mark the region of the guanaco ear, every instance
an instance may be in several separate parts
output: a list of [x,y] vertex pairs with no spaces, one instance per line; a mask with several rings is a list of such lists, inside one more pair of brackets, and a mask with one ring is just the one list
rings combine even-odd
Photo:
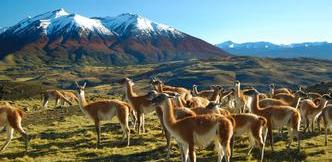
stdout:
[[156,77],[154,75],[151,79],[151,83],[150,81],[151,84],[157,81]]
[[83,88],[85,88],[87,84],[88,83],[84,82]]
[[75,84],[78,89],[80,87],[77,81],[75,81]]

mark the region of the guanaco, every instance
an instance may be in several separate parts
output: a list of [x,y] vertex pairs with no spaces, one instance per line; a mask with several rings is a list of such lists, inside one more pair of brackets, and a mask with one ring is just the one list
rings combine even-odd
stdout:
[[279,94],[274,95],[274,97],[272,98],[276,99],[281,100],[285,102],[290,106],[296,108],[298,108],[301,100],[302,100],[303,96],[298,96],[290,94],[281,93]]
[[272,97],[278,94],[290,94],[288,95],[292,94],[290,90],[287,88],[282,88],[276,89],[274,82],[273,84],[270,84],[270,89],[271,97]]
[[153,106],[151,101],[149,99],[151,95],[151,93],[149,93],[145,95],[139,95],[135,93],[133,89],[134,83],[131,79],[127,78],[124,78],[121,83],[125,85],[126,96],[136,115],[137,115],[138,123],[138,134],[142,133],[145,133],[145,126],[144,128],[145,123],[144,114],[150,113],[154,111],[155,111],[155,106]]
[[166,91],[172,91],[177,93],[181,95],[181,98],[183,101],[185,105],[185,101],[189,100],[192,96],[190,90],[187,89],[182,87],[174,87],[166,85],[160,80],[156,78],[153,78],[151,82],[152,87],[153,85],[154,90],[155,90],[160,93]]
[[78,94],[79,102],[79,106],[82,112],[88,117],[94,121],[95,127],[97,134],[97,148],[100,144],[100,137],[101,131],[100,127],[101,121],[110,120],[116,115],[120,123],[123,133],[123,141],[126,137],[127,139],[127,146],[131,145],[130,144],[130,130],[128,124],[128,117],[131,110],[131,107],[126,103],[122,101],[114,99],[112,100],[108,100],[98,101],[90,103],[87,102],[85,98],[85,90],[86,84],[85,82],[83,86],[81,86],[76,82],[75,82]]
[[245,96],[246,95],[252,98],[253,98],[252,107],[252,111],[253,113],[264,117],[267,119],[268,131],[270,141],[272,150],[273,152],[273,140],[272,129],[275,128],[279,128],[283,126],[287,126],[288,130],[289,138],[287,148],[290,149],[290,145],[292,142],[294,134],[298,135],[297,136],[297,140],[298,144],[297,148],[299,152],[300,150],[300,129],[301,115],[299,111],[293,107],[289,106],[272,106],[264,108],[259,107],[259,92],[255,89],[244,92]]
[[[61,91],[61,92],[65,98],[71,102],[71,103],[76,102],[77,104],[79,103],[79,99],[78,98],[74,93],[75,92],[67,91]],[[67,101],[66,103],[65,101],[61,99],[60,101],[60,105],[66,106]]]
[[327,146],[327,141],[328,141],[327,139],[328,129],[332,124],[332,105],[327,105],[327,106],[323,108],[323,109],[318,115],[317,123],[320,123],[320,120],[323,119],[325,134],[324,143],[325,141],[325,146]]
[[165,126],[172,136],[176,138],[177,142],[181,144],[180,145],[184,154],[182,161],[187,161],[189,156],[189,161],[196,162],[196,157],[194,147],[196,145],[203,147],[213,142],[215,143],[215,148],[218,152],[218,161],[222,160],[226,151],[226,161],[230,161],[230,143],[233,133],[233,125],[232,121],[224,116],[218,115],[200,115],[188,117],[181,119],[177,119],[174,115],[174,108],[171,101],[171,98],[175,98],[163,93],[161,93],[151,101],[154,103],[161,106],[163,113],[163,118]]
[[210,100],[211,97],[213,96],[214,90],[213,88],[215,85],[210,86],[210,89],[209,90],[205,90],[199,91],[197,89],[198,86],[197,85],[193,85],[193,89],[192,90],[194,98],[196,96],[197,96],[206,98]]
[[234,84],[235,93],[234,91],[234,97],[235,101],[234,99],[236,109],[239,109],[240,113],[242,113],[246,111],[251,111],[250,104],[251,101],[249,101],[247,96],[244,96],[242,91],[241,89],[241,85],[240,81],[235,81]]
[[[317,103],[309,99],[302,100],[299,108],[301,113],[302,118],[305,125],[304,132],[306,132],[306,131],[309,127],[311,125],[311,131],[314,132],[314,120],[317,114],[319,114],[322,110],[327,105],[327,101],[325,99],[321,98],[319,98]],[[309,132],[310,130],[310,129],[308,130]]]
[[60,101],[62,101],[68,103],[70,105],[72,105],[72,102],[65,97],[61,92],[62,91],[56,90],[46,90],[44,93],[43,91],[41,95],[42,97],[42,106],[43,108],[47,108],[48,103],[51,98],[53,98],[55,100],[55,104],[54,108],[56,108]]
[[5,150],[11,141],[13,137],[14,130],[18,131],[23,137],[24,139],[25,149],[27,152],[28,148],[28,143],[29,139],[28,135],[22,127],[21,124],[22,119],[24,115],[24,112],[18,108],[12,106],[8,104],[4,105],[1,105],[0,108],[0,127],[2,128],[6,128],[7,138],[4,144],[0,149],[0,152]]

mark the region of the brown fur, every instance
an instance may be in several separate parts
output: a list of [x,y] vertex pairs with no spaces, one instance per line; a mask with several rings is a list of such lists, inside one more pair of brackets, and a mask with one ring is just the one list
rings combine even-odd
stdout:
[[194,98],[196,96],[206,98],[209,100],[210,100],[214,93],[214,90],[213,89],[198,91],[197,89],[197,85],[193,85],[193,89],[192,90]]
[[[163,98],[162,100],[159,100],[163,97],[157,96],[160,98],[153,102],[160,104],[163,110],[163,118],[165,125],[167,129],[181,144],[184,154],[188,149],[189,153],[189,157],[190,161],[195,161],[196,159],[194,148],[195,145],[200,144],[206,145],[214,141],[217,146],[223,146],[226,153],[226,161],[229,161],[230,153],[230,142],[233,132],[233,125],[231,121],[224,116],[214,115],[201,115],[188,117],[180,119],[176,119],[174,115],[174,109],[170,99]],[[202,138],[208,132],[213,133],[208,136],[213,138],[211,139],[204,139],[203,143],[200,143],[203,141],[196,141],[194,135]],[[213,129],[216,129],[216,132],[209,132]],[[219,152],[222,151],[220,147],[217,147]],[[186,154],[184,157],[187,157]],[[184,161],[187,159],[185,158]]]
[[267,125],[267,121],[265,117],[260,116],[253,114],[248,113],[244,113],[242,114],[231,114],[232,118],[234,118],[236,124],[234,133],[235,133],[236,136],[240,136],[244,134],[242,133],[247,133],[249,134],[251,138],[250,139],[251,143],[250,145],[251,149],[253,147],[255,143],[259,145],[257,146],[262,149],[265,142],[263,138],[263,127],[264,129]]
[[301,101],[300,107],[299,107],[301,114],[301,116],[304,122],[305,126],[304,132],[308,129],[311,124],[311,130],[313,133],[314,129],[314,118],[315,118],[317,114],[319,114],[326,105],[327,103],[327,101],[321,98],[320,99],[316,99],[315,98],[316,102],[309,99],[308,99]]
[[287,88],[280,88],[276,89],[274,84],[271,84],[270,87],[271,96],[273,97],[278,94],[287,94],[291,95],[292,94],[291,91]]
[[[64,91],[60,91],[66,99],[68,99],[71,103],[76,102],[78,104],[79,103],[79,99],[77,97],[74,93],[75,92],[70,91],[66,91],[62,90]],[[67,102],[64,102],[64,100],[61,100],[61,105],[63,105]]]
[[25,113],[21,110],[18,108],[8,105],[3,105],[1,106],[0,107],[0,127],[6,127],[7,137],[6,141],[0,150],[1,151],[5,150],[11,141],[13,137],[13,134],[14,130],[18,131],[23,137],[25,141],[25,148],[27,152],[28,146],[28,135],[23,129],[21,125],[21,122],[23,117]]
[[[294,131],[297,135],[298,143],[298,151],[300,151],[300,140],[299,133],[301,118],[300,112],[296,109],[294,107],[288,106],[273,106],[267,107],[262,109],[259,105],[259,98],[258,93],[255,89],[250,91],[246,92],[246,94],[252,97],[253,97],[252,108],[253,113],[264,117],[267,119],[269,136],[272,149],[273,151],[273,140],[272,131],[273,127],[278,126],[287,126],[290,132],[288,132],[290,135],[288,146],[288,148],[289,148],[292,141]],[[277,122],[282,122],[283,123],[279,123]]]
[[131,107],[126,103],[122,101],[116,100],[111,100],[97,101],[92,103],[88,103],[85,99],[85,92],[84,94],[85,84],[84,86],[80,86],[77,84],[78,91],[79,95],[79,105],[84,114],[85,114],[94,121],[97,134],[97,146],[101,145],[100,144],[100,122],[106,120],[110,120],[115,116],[117,116],[123,131],[123,138],[127,137],[127,146],[131,145],[130,144],[130,130],[128,124],[128,118]]
[[149,113],[153,111],[155,111],[155,106],[153,106],[149,98],[150,98],[150,94],[144,95],[139,95],[134,92],[133,87],[134,84],[133,81],[128,78],[125,78],[124,82],[126,90],[126,95],[128,99],[129,103],[132,107],[133,109],[136,113],[138,121],[138,134],[142,133],[141,132],[145,133],[144,122],[144,115],[145,113]]
[[197,97],[193,97],[186,101],[186,103],[187,107],[191,108],[200,107],[204,107],[208,105],[210,101],[208,99],[201,97],[195,96]]
[[241,83],[238,81],[237,80],[234,84],[234,88],[235,90],[234,94],[235,100],[235,106],[237,110],[238,108],[240,113],[247,111],[246,110],[246,108],[250,110],[248,106],[250,106],[246,103],[248,102],[248,97],[244,95],[243,96],[243,91],[241,89]]
[[285,102],[281,100],[271,98],[268,98],[264,99],[260,99],[259,106],[263,108],[272,106],[276,105],[274,106],[287,106],[289,105]]
[[42,106],[43,108],[47,108],[47,104],[48,104],[50,98],[56,99],[55,100],[55,108],[59,103],[61,101],[68,103],[70,105],[72,105],[72,102],[65,97],[62,93],[61,91],[57,90],[47,90],[41,94],[42,96]]
[[307,93],[308,97],[312,99],[320,98],[323,96],[321,94],[312,92],[308,92],[310,93]]
[[294,95],[286,94],[280,93],[282,94],[278,94],[274,95],[274,97],[272,98],[276,99],[281,100],[285,102],[290,106],[297,108],[298,108],[299,101],[301,98]]
[[185,101],[189,100],[192,96],[190,90],[189,90],[185,88],[179,87],[175,87],[166,85],[160,80],[153,79],[151,85],[152,83],[152,85],[154,89],[155,90],[160,93],[163,93],[165,91],[170,91],[175,92],[181,95],[181,98],[183,101],[185,105]]
[[328,106],[324,107],[320,114],[318,116],[317,123],[320,123],[320,120],[323,119],[325,134],[325,146],[327,146],[328,139],[327,141],[328,128],[332,125],[332,105],[326,105]]

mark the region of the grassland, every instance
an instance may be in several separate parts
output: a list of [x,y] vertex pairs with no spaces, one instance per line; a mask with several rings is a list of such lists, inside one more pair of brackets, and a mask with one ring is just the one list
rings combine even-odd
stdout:
[[[166,154],[165,141],[161,133],[161,129],[159,123],[155,114],[148,114],[146,123],[147,133],[140,135],[136,134],[134,130],[132,130],[131,146],[127,147],[125,141],[122,141],[122,134],[120,126],[116,118],[109,122],[104,122],[102,129],[102,140],[101,147],[96,148],[96,135],[93,124],[90,120],[86,118],[77,106],[50,108],[45,110],[41,109],[37,106],[37,110],[30,110],[23,121],[24,127],[29,133],[31,137],[30,145],[28,153],[24,151],[22,139],[19,134],[15,133],[15,137],[9,146],[6,151],[0,153],[0,161],[129,161],[165,161]],[[329,155],[332,151],[332,146],[324,146],[324,135],[317,133],[304,135],[301,146],[302,150],[300,154],[296,154],[296,146],[295,142],[293,143],[291,153],[286,152],[286,133],[281,137],[275,136],[275,152],[271,151],[269,146],[266,150],[266,161],[328,161],[332,159]],[[234,161],[256,161],[260,158],[259,150],[254,150],[253,154],[248,156],[247,153],[248,142],[246,137],[235,139]],[[212,146],[207,149],[197,151],[198,160],[207,162],[216,160],[216,155],[212,150]],[[17,106],[26,107],[40,104],[40,100],[22,100],[15,103]],[[179,152],[173,140],[172,156],[170,161],[179,161],[180,157]],[[1,135],[0,142],[4,142],[5,138],[4,131]],[[329,138],[329,142],[332,143],[332,134]],[[51,103],[50,107],[54,106]]]
[[[144,91],[149,90],[148,81],[153,76],[158,76],[168,84],[189,87],[194,83],[204,87],[211,84],[221,84],[229,87],[235,79],[242,81],[245,86],[253,85],[264,91],[269,83],[295,88],[300,84],[307,86],[332,81],[332,62],[319,60],[299,59],[264,59],[239,57],[232,60],[218,61],[202,61],[192,60],[184,62],[174,62],[162,64],[140,65],[121,67],[101,67],[69,65],[62,66],[30,65],[14,65],[10,66],[0,65],[0,100],[8,100],[25,110],[27,114],[23,122],[24,127],[31,136],[29,151],[24,153],[22,140],[19,134],[15,133],[15,137],[6,150],[0,153],[0,161],[166,161],[166,143],[161,132],[159,123],[155,114],[148,114],[146,123],[147,133],[140,136],[132,130],[131,146],[127,148],[121,138],[122,132],[116,118],[109,122],[105,122],[102,128],[102,144],[101,148],[96,148],[96,136],[92,122],[86,118],[76,105],[71,107],[61,107],[53,108],[52,102],[48,109],[40,108],[40,92],[47,88],[66,89],[73,89],[73,81],[88,81],[87,95],[90,101],[103,99],[120,98],[123,93],[123,88],[117,83],[122,77],[132,77],[136,82],[135,87]],[[268,146],[266,150],[266,161],[332,161],[332,146],[324,146],[324,139],[321,133],[303,135],[301,154],[295,154],[295,142],[290,153],[286,152],[286,133],[281,137],[275,136],[275,153]],[[259,150],[254,150],[253,155],[247,155],[248,142],[246,137],[236,139],[233,161],[257,161],[259,157]],[[216,160],[216,155],[212,150],[212,146],[207,149],[197,151],[198,161],[211,161]],[[179,151],[173,142],[171,161],[180,161]],[[0,135],[0,144],[4,141],[6,136],[3,131]],[[332,143],[332,136],[329,136],[329,143]]]

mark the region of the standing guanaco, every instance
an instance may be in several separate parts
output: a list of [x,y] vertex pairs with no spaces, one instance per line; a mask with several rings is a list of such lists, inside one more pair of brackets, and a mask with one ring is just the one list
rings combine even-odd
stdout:
[[130,130],[128,124],[128,117],[131,110],[131,107],[126,103],[122,101],[113,99],[114,100],[108,100],[98,101],[90,103],[87,102],[85,98],[85,90],[86,84],[85,82],[83,86],[80,86],[76,81],[75,83],[77,88],[79,101],[79,106],[83,113],[88,117],[94,121],[95,127],[97,134],[97,148],[100,144],[100,136],[101,132],[100,125],[101,121],[110,120],[115,116],[117,116],[123,131],[123,139],[127,138],[127,146],[131,145],[130,144]]
[[230,143],[233,133],[233,123],[229,119],[224,116],[218,115],[199,115],[185,118],[181,119],[177,119],[174,115],[174,108],[171,101],[172,97],[164,93],[161,93],[151,101],[154,103],[161,106],[163,113],[163,118],[165,126],[172,136],[176,138],[177,142],[179,142],[181,147],[184,154],[182,161],[187,161],[189,156],[189,160],[192,162],[196,162],[196,157],[194,149],[195,145],[204,147],[213,142],[215,143],[215,147],[218,152],[218,161],[221,162],[226,151],[226,161],[229,162],[230,160]]
[[65,97],[61,92],[62,91],[56,90],[48,90],[44,92],[42,92],[41,96],[42,94],[42,106],[43,108],[47,108],[48,103],[51,98],[55,100],[55,104],[54,108],[56,108],[60,101],[62,101],[68,103],[70,105],[72,105],[72,102]]
[[133,89],[134,83],[131,79],[127,78],[124,78],[122,81],[126,90],[126,96],[129,102],[137,116],[138,122],[138,134],[142,133],[145,133],[145,129],[144,125],[145,123],[144,114],[150,113],[154,111],[155,111],[155,106],[153,106],[151,100],[150,102],[149,98],[151,95],[152,94],[140,95],[136,94]]
[[23,119],[24,112],[19,109],[8,104],[4,105],[1,105],[0,108],[0,127],[3,128],[5,127],[6,129],[7,134],[7,138],[4,144],[0,149],[0,151],[1,151],[5,150],[11,141],[13,137],[14,130],[18,131],[23,137],[24,138],[25,148],[26,152],[28,149],[28,135],[23,129],[21,125],[22,117]]
[[289,138],[287,147],[290,149],[290,145],[292,142],[294,134],[298,135],[297,136],[298,145],[297,148],[299,152],[300,150],[300,130],[301,116],[299,111],[293,107],[289,106],[272,106],[264,108],[259,107],[259,92],[255,89],[244,92],[245,96],[246,95],[252,98],[253,98],[252,107],[252,109],[253,113],[264,117],[267,119],[268,131],[269,136],[272,150],[273,152],[273,137],[272,132],[273,128],[279,128],[283,126],[287,126],[288,130]]

